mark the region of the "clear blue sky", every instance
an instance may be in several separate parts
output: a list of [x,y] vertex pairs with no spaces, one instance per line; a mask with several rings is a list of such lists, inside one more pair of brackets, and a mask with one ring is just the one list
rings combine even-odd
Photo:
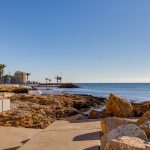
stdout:
[[64,77],[64,81],[73,82],[150,82],[150,0],[89,0],[0,0],[0,63],[5,63],[7,66],[5,73],[9,72],[14,73],[14,71],[19,70],[30,72],[32,75],[30,79],[42,81],[45,77],[49,77],[53,79],[56,74],[62,73]]

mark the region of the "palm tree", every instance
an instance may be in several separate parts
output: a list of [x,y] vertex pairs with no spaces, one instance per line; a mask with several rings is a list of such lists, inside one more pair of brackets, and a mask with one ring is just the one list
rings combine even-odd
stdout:
[[48,78],[45,78],[46,82],[47,85]]
[[3,74],[4,72],[4,68],[7,66],[4,64],[0,64],[0,83],[2,83]]
[[58,74],[55,78],[58,85]]
[[63,78],[57,75],[55,78],[57,82],[58,85],[59,81],[60,81],[61,84],[62,79]]
[[29,81],[29,77],[31,74],[30,73],[26,73],[27,79],[27,83]]
[[50,79],[49,79],[48,78],[49,81],[49,85],[52,80]]
[[58,79],[59,83],[61,83],[61,79],[62,79],[59,75]]

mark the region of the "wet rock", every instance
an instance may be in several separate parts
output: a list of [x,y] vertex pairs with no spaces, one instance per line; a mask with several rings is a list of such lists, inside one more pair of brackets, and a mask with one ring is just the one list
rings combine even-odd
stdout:
[[118,139],[118,138],[123,136],[136,137],[141,139],[147,141],[147,137],[144,131],[137,126],[132,124],[128,124],[130,125],[124,125],[120,126],[106,134],[102,136],[100,140],[101,142],[101,150],[105,150],[108,143],[110,143],[112,139]]
[[138,121],[129,119],[114,117],[108,117],[106,118],[101,120],[101,128],[103,132],[103,134],[105,134],[109,132],[114,129],[115,129],[119,126],[129,124],[136,124],[136,122]]
[[123,98],[113,94],[110,94],[109,100],[106,102],[106,109],[107,113],[111,115],[111,116],[122,117],[130,117],[134,116],[134,113],[132,105],[126,100]]
[[81,110],[83,107],[86,108],[88,107],[88,104],[84,104],[84,107],[83,104],[84,103],[80,102],[73,101],[73,107],[77,109],[77,110]]

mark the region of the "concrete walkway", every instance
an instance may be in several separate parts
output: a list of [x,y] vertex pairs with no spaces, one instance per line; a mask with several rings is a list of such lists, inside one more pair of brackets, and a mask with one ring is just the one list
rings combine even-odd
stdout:
[[0,150],[16,150],[26,143],[35,136],[41,131],[43,130],[37,129],[30,129],[24,128],[8,127],[0,127]]
[[44,130],[43,130],[40,132],[29,141],[20,148],[18,149],[21,150],[99,150],[100,126],[98,120],[86,120],[84,121],[57,121],[55,122]]

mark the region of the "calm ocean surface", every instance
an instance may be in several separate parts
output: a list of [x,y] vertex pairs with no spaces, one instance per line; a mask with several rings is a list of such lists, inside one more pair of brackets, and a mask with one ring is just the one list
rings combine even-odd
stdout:
[[77,84],[81,87],[80,88],[66,89],[54,89],[56,90],[68,93],[79,94],[86,94],[95,96],[106,97],[108,98],[109,94],[112,93],[117,94],[124,97],[125,98],[129,99],[128,100],[140,102],[145,101],[150,101],[150,83],[79,83]]

